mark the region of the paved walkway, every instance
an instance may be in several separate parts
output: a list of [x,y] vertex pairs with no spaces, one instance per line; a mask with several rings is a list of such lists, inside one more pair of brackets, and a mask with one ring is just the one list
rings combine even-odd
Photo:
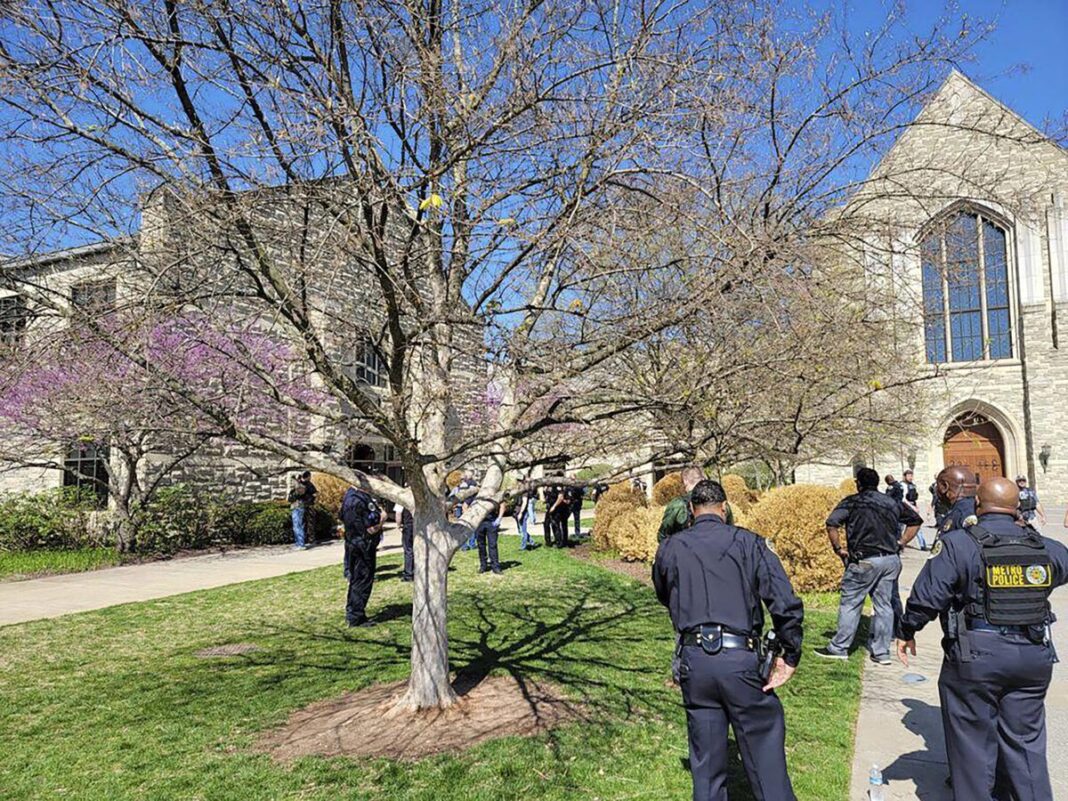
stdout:
[[[342,543],[337,540],[302,551],[294,551],[288,546],[270,546],[110,568],[96,571],[0,583],[0,626],[98,609],[120,604],[155,599],[178,594],[341,564],[342,560]],[[395,527],[386,530],[380,553],[400,550],[400,536]]]
[[[889,667],[879,667],[869,661],[866,665],[860,714],[857,729],[850,801],[866,800],[868,772],[873,764],[879,764],[888,783],[886,801],[952,801],[952,794],[944,782],[948,775],[936,681],[941,663],[940,628],[936,620],[917,636],[917,657],[911,658],[908,670],[896,661]],[[1068,666],[1063,662],[1055,667],[1053,681],[1047,697],[1048,751],[1054,798],[1068,798]],[[1059,589],[1052,597],[1053,610],[1061,622],[1054,625],[1054,637],[1063,658],[1068,662],[1068,589]],[[906,597],[927,555],[910,549],[906,554],[901,582],[902,596]],[[1064,509],[1051,510],[1044,534],[1068,543],[1068,531],[1062,527]],[[905,679],[909,673],[926,677],[922,683],[907,683]]]

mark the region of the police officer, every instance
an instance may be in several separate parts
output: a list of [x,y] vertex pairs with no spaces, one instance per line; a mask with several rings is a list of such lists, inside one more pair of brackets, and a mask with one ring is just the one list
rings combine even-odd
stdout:
[[[914,481],[914,475],[913,470],[909,469],[904,472],[901,484],[904,491],[904,503],[915,512],[919,515],[918,503],[919,493]],[[921,527],[916,533],[915,539],[920,550],[924,551],[928,550],[927,544]]]
[[[886,494],[878,493],[879,476],[872,468],[861,468],[856,475],[857,493],[844,498],[825,521],[830,544],[845,565],[841,586],[837,631],[826,647],[814,649],[817,655],[829,659],[846,659],[857,631],[866,597],[871,596],[874,610],[868,645],[871,659],[879,665],[891,665],[890,649],[896,619],[901,613],[898,581],[901,570],[900,552],[916,533],[923,521],[915,511]],[[841,530],[846,529],[846,543],[841,542]]]
[[372,589],[376,567],[377,551],[382,525],[382,513],[376,501],[365,491],[350,487],[343,498],[340,514],[345,529],[347,570],[349,578],[346,608],[346,618],[350,627],[367,627],[375,625],[366,615],[366,608]]
[[1068,548],[1014,522],[1019,498],[1016,486],[1006,478],[991,478],[978,488],[978,523],[944,532],[915,582],[897,633],[899,658],[907,667],[909,654],[916,655],[915,633],[938,615],[943,628],[944,659],[938,683],[951,781],[956,801],[1009,801],[1053,801],[1047,764],[1044,701],[1056,659],[1049,637],[1050,610],[1048,598],[1053,588],[1068,582]]
[[[785,724],[782,705],[773,691],[792,677],[801,655],[803,608],[779,560],[765,540],[750,531],[725,524],[726,493],[718,482],[703,479],[693,487],[690,501],[695,524],[660,543],[652,573],[657,597],[668,609],[679,638],[679,677],[687,718],[694,801],[725,801],[728,763],[727,728],[733,728],[751,788],[758,801],[795,801],[784,754]],[[759,679],[757,646],[764,626],[763,604],[767,606],[783,650],[766,681]]]
[[904,489],[901,483],[895,480],[893,476],[888,474],[885,478],[886,488],[886,494],[888,495],[900,503],[904,501]]
[[1019,490],[1019,512],[1023,521],[1028,524],[1032,524],[1037,516],[1044,527],[1047,521],[1045,513],[1039,501],[1036,491],[1028,487],[1028,480],[1026,476],[1018,475],[1016,479],[1016,483]]
[[555,547],[560,548],[565,548],[569,546],[568,533],[568,527],[570,512],[570,506],[569,495],[566,487],[558,485],[553,487],[555,498],[547,516],[551,518],[550,522],[555,538]]
[[553,544],[553,533],[555,529],[555,524],[552,512],[560,494],[560,487],[549,485],[542,488],[542,498],[544,505],[543,531],[546,547],[551,547]]
[[[581,537],[581,515],[585,492],[584,486],[572,485],[567,490],[567,495],[569,504],[569,508],[574,522],[574,536],[577,541]],[[563,527],[567,528],[567,522],[565,519]]]
[[966,520],[975,516],[975,497],[977,486],[976,475],[968,467],[957,465],[944,468],[936,478],[936,489],[940,498],[948,509],[939,524],[938,536],[949,531],[963,528]]

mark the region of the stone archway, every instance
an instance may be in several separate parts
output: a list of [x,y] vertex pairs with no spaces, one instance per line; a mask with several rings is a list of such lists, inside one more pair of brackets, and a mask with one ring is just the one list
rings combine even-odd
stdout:
[[1005,443],[1000,429],[986,416],[977,412],[967,412],[956,417],[945,430],[943,441],[943,458],[945,466],[960,465],[967,467],[978,475],[981,481],[993,477],[1001,477],[1006,475],[1006,454]]

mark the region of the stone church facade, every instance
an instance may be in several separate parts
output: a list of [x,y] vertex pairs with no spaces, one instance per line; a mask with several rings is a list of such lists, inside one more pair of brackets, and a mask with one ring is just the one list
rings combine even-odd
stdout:
[[[64,325],[59,315],[37,315],[19,287],[45,287],[47,294],[74,308],[83,304],[104,311],[136,307],[147,291],[144,285],[164,278],[195,287],[216,279],[231,285],[237,280],[226,249],[213,243],[226,238],[211,227],[210,214],[176,213],[167,194],[158,190],[142,199],[140,229],[136,236],[0,263],[6,281],[0,283],[0,347],[16,347],[50,335],[50,326]],[[262,241],[277,254],[277,263],[294,266],[298,260],[286,248],[316,254],[300,268],[306,270],[306,307],[334,360],[368,393],[383,402],[387,394],[384,343],[373,345],[373,332],[382,330],[378,309],[383,305],[376,282],[342,247],[330,247],[337,234],[328,223],[307,222],[323,189],[314,187],[306,193],[263,190],[243,196]],[[241,500],[272,500],[286,497],[293,473],[304,466],[218,436],[205,443],[192,456],[171,467],[174,454],[157,448],[141,465],[145,476],[158,475],[167,467],[163,486],[182,483]],[[31,492],[67,485],[94,489],[102,506],[108,503],[108,483],[121,481],[121,463],[106,443],[55,442],[49,453],[21,454],[7,462],[0,450],[0,493]],[[306,444],[353,468],[383,475],[403,484],[403,469],[393,446],[354,417],[348,427],[318,422],[306,427],[313,432]],[[459,387],[458,419],[449,424],[465,428],[483,402],[487,382],[480,329],[472,325],[456,335],[461,344],[450,379]],[[241,315],[239,294],[230,287],[219,294],[218,313]],[[286,437],[295,443],[301,437],[290,431]],[[51,466],[26,466],[34,462]]]
[[863,463],[899,477],[906,467],[914,469],[921,492],[946,464],[967,465],[982,477],[1026,475],[1046,506],[1068,504],[1068,153],[964,76],[953,71],[875,169],[845,211],[870,222],[861,254],[866,268],[892,284],[901,315],[912,325],[902,346],[914,353],[919,370],[927,374],[921,423],[899,441],[859,444],[855,452],[813,461],[797,470],[797,481],[837,484]]

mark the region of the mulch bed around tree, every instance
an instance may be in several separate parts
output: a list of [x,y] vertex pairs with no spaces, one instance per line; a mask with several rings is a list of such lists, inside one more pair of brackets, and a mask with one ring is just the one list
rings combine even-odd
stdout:
[[629,562],[616,558],[609,558],[594,550],[592,544],[585,543],[570,550],[570,554],[574,557],[591,563],[604,568],[630,577],[652,587],[651,566],[643,562]]
[[386,757],[401,760],[414,761],[430,755],[463,751],[487,740],[513,735],[531,735],[551,729],[571,720],[585,718],[581,705],[565,700],[560,692],[551,685],[501,676],[484,679],[464,693],[456,704],[443,711],[410,712],[398,710],[395,705],[406,689],[406,682],[375,685],[360,691],[317,702],[292,714],[284,726],[262,735],[255,749],[267,753],[276,761],[284,762],[306,756]]

